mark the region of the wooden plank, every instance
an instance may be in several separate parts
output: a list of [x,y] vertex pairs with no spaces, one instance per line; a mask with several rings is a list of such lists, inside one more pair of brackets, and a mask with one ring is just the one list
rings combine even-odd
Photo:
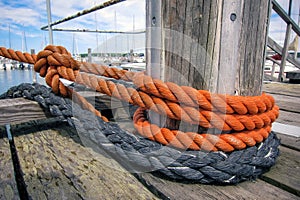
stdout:
[[277,133],[276,131],[276,135],[277,135],[279,139],[280,138],[281,145],[286,147],[292,149],[299,151],[300,151],[300,138],[298,137],[291,136],[283,134]]
[[275,121],[283,124],[286,124],[296,126],[300,126],[300,115],[299,113],[295,113],[286,111],[280,110],[279,118]]
[[11,157],[10,147],[8,139],[7,139],[4,127],[0,127],[0,178],[0,199],[11,199],[15,200],[20,199],[15,180],[13,165]]
[[[263,85],[263,91],[267,93],[274,94],[279,94],[287,96],[291,96],[298,97],[300,98],[300,84],[295,84],[277,83],[268,83]],[[284,99],[284,96],[283,97]]]
[[299,126],[295,126],[286,124],[278,123],[279,122],[274,122],[272,125],[272,130],[279,133],[292,136],[296,137],[300,137],[300,128]]
[[299,199],[297,196],[265,182],[261,180],[251,181],[242,182],[237,185],[225,186],[207,185],[203,184],[183,183],[174,182],[169,180],[159,178],[159,177],[146,173],[148,174],[141,174],[140,178],[147,182],[149,186],[156,189],[158,193],[163,194],[162,198],[175,199],[187,199],[222,200],[250,199],[283,199]]
[[37,102],[28,100],[23,98],[16,98],[12,99],[6,99],[0,100],[0,125],[17,123],[25,122],[29,120],[30,119],[34,120],[35,119],[41,119],[46,118],[46,115]]
[[276,165],[274,165],[270,171],[264,174],[263,174],[262,178],[268,182],[294,194],[298,196],[300,196],[300,181],[299,183],[300,175],[300,152],[281,146],[280,148],[281,154],[278,158]]
[[[14,138],[18,152],[21,166],[24,173],[24,178],[27,185],[28,192],[33,199],[61,199],[62,197],[68,199],[155,199],[155,196],[149,191],[129,173],[124,170],[118,163],[113,160],[96,153],[94,151],[79,144],[69,137],[70,132],[77,132],[67,127],[67,131],[63,131],[66,127],[61,126],[53,130],[36,131],[26,135],[20,135]],[[22,130],[22,126],[18,126],[18,130]],[[60,134],[59,130],[62,130],[63,134]]]
[[280,108],[281,109],[285,111],[293,112],[298,113],[300,114],[300,97],[289,96],[285,95],[277,94],[272,94],[272,95],[275,99],[276,103]]

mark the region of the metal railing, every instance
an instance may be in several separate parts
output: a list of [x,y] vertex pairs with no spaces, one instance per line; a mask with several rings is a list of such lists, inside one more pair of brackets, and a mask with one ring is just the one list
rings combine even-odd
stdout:
[[[300,30],[299,25],[296,24],[296,23],[291,17],[292,0],[289,0],[289,9],[288,13],[282,8],[276,0],[272,0],[272,8],[280,17],[280,18],[284,20],[287,25],[286,30],[284,45],[283,47],[282,47],[269,37],[268,36],[267,45],[269,47],[275,52],[281,55],[282,56],[280,64],[280,69],[278,77],[279,82],[284,80],[283,78],[286,62],[287,61],[294,65],[296,67],[300,69],[300,62],[298,61],[290,55],[288,53],[288,47],[290,38],[291,30],[293,30],[299,37],[300,35]],[[273,67],[272,71],[274,71],[275,65],[273,61]],[[294,53],[297,54],[297,52]]]

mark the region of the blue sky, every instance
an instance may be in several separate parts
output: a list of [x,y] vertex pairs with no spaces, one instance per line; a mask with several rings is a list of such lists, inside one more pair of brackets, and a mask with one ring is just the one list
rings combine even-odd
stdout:
[[[37,52],[44,48],[49,41],[48,38],[48,32],[40,30],[40,27],[47,25],[47,21],[46,0],[0,0],[0,46],[9,47],[9,30],[10,28],[11,47],[16,50],[26,50],[35,49]],[[86,15],[54,27],[57,28],[74,28],[96,30],[96,24],[95,19],[97,19],[97,26],[98,30],[106,30],[131,31],[133,30],[133,17],[134,19],[134,30],[140,30],[145,29],[145,5],[144,1],[138,0],[129,0]],[[105,2],[107,0],[72,0],[68,1],[58,0],[51,0],[52,21],[55,21],[76,13],[84,9],[88,9],[95,5]],[[89,47],[93,49],[96,47],[96,33],[75,33],[76,46],[78,46],[79,53],[86,52]],[[68,50],[72,52],[73,46],[73,33],[69,32],[54,32],[54,44],[65,46]],[[114,34],[97,34],[99,46],[104,41],[114,36]],[[26,39],[26,46],[25,44],[24,35]],[[115,18],[115,12],[116,14],[116,21]]]
[[[0,46],[9,47],[9,29],[10,27],[11,46],[13,49],[22,51],[33,49],[37,52],[44,48],[48,41],[48,32],[40,30],[40,27],[47,24],[46,0],[0,0]],[[95,19],[97,19],[97,28],[100,30],[106,30],[133,31],[133,15],[135,30],[141,30],[145,29],[145,0],[128,0],[126,1],[70,21],[54,27],[59,28],[84,28],[93,30],[96,29]],[[51,0],[52,16],[52,22],[76,13],[81,10],[90,8],[94,5],[105,2],[105,0],[72,0],[68,1],[58,0]],[[79,53],[86,52],[90,46],[93,50],[96,46],[97,36],[99,45],[104,44],[104,41],[114,36],[113,34],[100,34],[88,33],[75,33],[76,43]],[[286,25],[273,11],[269,29],[269,33],[272,38],[282,45],[283,43]],[[69,32],[54,32],[54,44],[58,45],[62,45],[72,52],[73,48],[73,34]],[[298,13],[300,4],[300,0],[293,0],[293,5],[292,18],[298,23]],[[286,10],[288,9],[288,0],[278,0],[279,4]],[[291,39],[292,40],[295,34],[293,33]],[[114,21],[116,12],[116,23]],[[26,46],[25,44],[24,35],[26,39]]]
[[[286,24],[278,15],[278,14],[273,11],[272,10],[271,19],[271,20],[269,28],[269,36],[271,37],[280,44],[283,45],[285,36],[286,28]],[[291,17],[296,23],[297,25],[298,21],[300,4],[300,0],[293,0],[292,8]],[[277,1],[288,14],[289,0],[277,0]],[[290,40],[292,41],[296,35],[294,31],[292,31]],[[298,51],[300,51],[300,48],[298,48]]]

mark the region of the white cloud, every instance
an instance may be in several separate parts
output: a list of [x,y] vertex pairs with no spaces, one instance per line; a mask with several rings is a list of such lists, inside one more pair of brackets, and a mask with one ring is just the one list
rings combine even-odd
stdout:
[[[285,37],[287,24],[278,16],[278,14],[273,11],[272,12],[272,17],[270,21],[269,32],[269,36],[279,44],[282,46],[283,46]],[[300,1],[293,1],[291,15],[292,19],[297,23],[298,23],[299,10],[300,6]],[[289,1],[283,0],[277,0],[277,1],[284,10],[288,13]],[[289,43],[293,40],[296,34],[294,31],[292,31]]]
[[39,21],[38,16],[39,18],[39,14],[38,11],[30,8],[14,7],[12,7],[8,5],[3,5],[1,2],[0,4],[0,11],[1,15],[0,16],[0,20],[2,24],[17,24],[25,26],[35,26]]
[[[145,0],[127,0],[86,15],[82,16],[61,24],[54,26],[54,28],[79,29],[86,29],[95,30],[96,26],[98,30],[109,30],[128,31],[132,31],[134,26],[135,30],[145,30]],[[77,0],[73,0],[66,3],[60,0],[52,0],[51,2],[52,22],[56,21],[74,14],[84,9],[88,9],[94,6],[102,3],[107,1],[97,1],[91,0],[87,1]],[[76,33],[77,43],[81,50],[86,51],[87,47],[96,48],[96,33]],[[62,45],[72,47],[72,33],[68,32],[54,32],[54,43]],[[110,38],[114,36],[114,34],[98,34],[98,44],[101,44],[103,40],[102,39],[106,37]],[[46,14],[46,10],[44,10],[44,17]],[[43,25],[48,25],[45,21]],[[115,18],[115,12],[116,14],[116,21]],[[134,19],[134,25],[133,24],[133,17]],[[97,25],[95,24],[97,19]]]
[[[106,30],[133,31],[133,16],[135,16],[135,30],[145,29],[145,0],[128,0],[123,2],[119,3],[97,11],[77,18],[53,27],[55,28],[90,29]],[[11,32],[15,35],[21,36],[25,29],[27,38],[36,38],[35,45],[45,42],[43,35],[46,36],[48,41],[48,33],[40,30],[40,27],[47,25],[47,19],[46,0],[12,0],[8,1],[4,0],[0,0],[0,29],[3,35],[8,35],[8,27],[10,24]],[[56,21],[74,14],[84,9],[88,9],[96,5],[106,2],[108,0],[73,0],[67,1],[55,0],[51,0],[52,22]],[[76,33],[78,36],[78,45],[82,51],[86,51],[87,47],[96,48],[96,34],[92,33]],[[54,40],[55,44],[63,45],[68,47],[72,46],[72,33],[68,32],[54,32]],[[115,36],[114,34],[98,34],[99,45],[103,40],[103,38]],[[41,48],[39,44],[36,48],[37,49]],[[115,24],[115,12],[117,19]],[[18,46],[18,42],[13,42]],[[12,40],[16,38],[13,36]],[[96,22],[96,18],[97,16],[97,25]]]
[[[95,30],[97,25],[97,30],[106,30],[133,31],[133,15],[135,19],[134,22],[135,30],[141,30],[145,29],[145,0],[128,0],[123,2],[122,2],[69,21],[56,26],[53,28],[74,28]],[[36,43],[40,44],[43,39],[43,35],[47,36],[48,41],[48,33],[39,30],[41,26],[47,25],[47,21],[46,0],[9,0],[11,1],[0,0],[0,30],[8,31],[8,24],[10,24],[12,30],[19,35],[23,33],[22,32],[26,27],[26,36],[32,38],[36,37]],[[93,6],[108,1],[106,0],[72,0],[68,1],[56,0],[51,0],[52,22],[74,14],[84,9],[88,9]],[[281,44],[283,44],[286,24],[278,18],[272,18],[269,31],[270,36]],[[94,48],[96,47],[96,34],[92,33],[75,33],[80,51],[86,51],[87,47]],[[54,32],[54,40],[55,44],[59,44],[65,46],[69,49],[72,48],[72,33],[68,32]],[[293,0],[292,18],[297,22],[298,18],[298,12],[300,4],[300,1]],[[106,38],[117,36],[114,34],[98,34],[98,43],[101,44]],[[286,10],[288,9],[288,1],[284,0],[277,0],[280,5]],[[97,16],[97,24],[96,26],[95,15]],[[117,18],[115,26],[115,12]],[[295,34],[293,33],[291,40]]]

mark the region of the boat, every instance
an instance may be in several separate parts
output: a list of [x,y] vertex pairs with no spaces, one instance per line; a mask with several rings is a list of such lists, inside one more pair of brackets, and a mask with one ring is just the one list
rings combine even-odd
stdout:
[[132,71],[134,72],[145,71],[146,67],[146,63],[124,63],[126,64],[121,64],[120,67],[125,70]]
[[[274,54],[274,52],[267,52],[267,58],[265,62],[264,69],[264,74],[269,77],[270,81],[272,79],[277,79],[280,71],[281,60],[281,56],[278,54]],[[286,74],[289,72],[294,72],[292,71],[300,70],[287,60],[286,59],[286,63],[283,74],[283,80],[287,79],[287,78]],[[295,58],[299,63],[300,61],[300,55],[299,52]],[[294,56],[294,52],[289,52],[290,55]],[[273,68],[274,66],[274,70]],[[272,71],[273,69],[273,73]]]

